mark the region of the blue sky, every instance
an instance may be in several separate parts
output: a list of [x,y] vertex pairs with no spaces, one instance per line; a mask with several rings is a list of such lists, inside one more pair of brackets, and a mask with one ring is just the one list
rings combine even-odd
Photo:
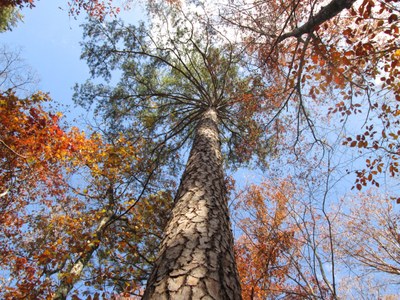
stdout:
[[[56,108],[63,112],[70,124],[75,119],[87,114],[80,108],[75,107],[72,101],[73,87],[76,83],[84,83],[89,77],[89,70],[85,61],[80,60],[82,35],[82,29],[79,25],[85,22],[85,11],[77,18],[68,16],[68,0],[36,0],[34,9],[22,8],[23,22],[19,22],[13,30],[0,34],[1,44],[5,44],[12,50],[21,50],[21,59],[36,72],[39,82],[32,92],[39,90],[50,93],[53,101],[68,106]],[[119,16],[130,20],[138,19],[141,14],[136,11],[122,11]],[[73,125],[84,125],[85,121]]]
[[41,0],[36,2],[36,7],[32,9],[25,8],[21,11],[24,16],[24,21],[19,23],[11,32],[6,32],[1,34],[2,44],[6,44],[12,49],[16,49],[21,48],[21,57],[27,65],[31,66],[38,76],[40,81],[36,89],[50,93],[53,99],[60,103],[71,104],[72,86],[77,82],[83,82],[89,76],[87,67],[85,63],[79,59],[80,53],[80,47],[79,43],[82,38],[82,29],[79,27],[80,21],[68,16],[67,5],[67,1],[63,0]]

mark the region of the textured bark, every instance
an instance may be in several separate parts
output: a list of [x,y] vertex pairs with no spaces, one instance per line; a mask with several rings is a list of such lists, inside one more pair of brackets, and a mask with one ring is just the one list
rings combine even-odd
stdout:
[[204,114],[197,127],[192,149],[181,182],[176,198],[171,218],[165,229],[163,241],[145,292],[143,299],[172,300],[205,299],[241,299],[241,291],[233,251],[233,237],[230,225],[219,138],[217,113],[212,109],[208,109]]

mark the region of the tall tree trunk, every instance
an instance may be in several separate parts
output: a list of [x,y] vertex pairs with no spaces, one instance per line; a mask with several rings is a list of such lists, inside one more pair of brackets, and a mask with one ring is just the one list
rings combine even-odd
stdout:
[[180,299],[184,300],[193,299],[241,299],[241,291],[233,251],[233,237],[230,226],[228,211],[218,128],[218,118],[215,109],[209,109],[204,114],[197,127],[192,149],[189,158],[176,198],[171,218],[165,229],[163,241],[151,275],[148,281],[146,290],[143,299],[155,299],[159,300]]

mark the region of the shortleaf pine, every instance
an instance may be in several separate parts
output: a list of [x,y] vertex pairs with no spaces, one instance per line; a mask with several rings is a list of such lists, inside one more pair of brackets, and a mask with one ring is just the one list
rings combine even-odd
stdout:
[[199,299],[203,298],[218,299],[241,299],[240,292],[240,286],[233,251],[233,240],[228,213],[226,192],[224,181],[218,124],[218,115],[216,109],[212,107],[204,110],[196,129],[192,149],[176,197],[171,219],[164,231],[164,238],[144,295],[142,299]]

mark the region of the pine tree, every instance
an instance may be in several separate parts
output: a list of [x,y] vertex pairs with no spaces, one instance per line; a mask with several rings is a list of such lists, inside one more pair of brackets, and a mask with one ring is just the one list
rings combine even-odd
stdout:
[[212,106],[204,108],[196,129],[193,145],[185,171],[176,197],[172,216],[164,232],[165,236],[160,248],[160,252],[148,282],[146,291],[143,299],[200,299],[207,296],[211,299],[241,299],[240,286],[233,251],[233,237],[231,233],[223,171],[223,165],[218,128],[218,110]]
[[144,299],[161,299],[178,296],[187,299],[208,296],[217,299],[241,299],[240,286],[234,258],[233,237],[230,224],[225,183],[224,167],[228,161],[234,164],[250,162],[255,155],[264,156],[268,148],[269,140],[260,134],[261,128],[256,116],[261,103],[255,100],[258,89],[257,72],[253,76],[241,69],[239,63],[241,52],[239,48],[213,31],[206,19],[200,29],[195,28],[192,18],[175,9],[175,26],[162,37],[155,35],[143,25],[137,27],[124,25],[116,21],[106,25],[93,21],[86,26],[87,40],[83,56],[87,59],[93,75],[110,78],[113,71],[119,68],[123,69],[122,80],[114,87],[88,83],[76,89],[77,101],[84,105],[95,103],[99,114],[106,118],[111,114],[121,116],[121,125],[128,130],[140,131],[144,138],[152,141],[159,146],[147,150],[152,154],[157,165],[174,170],[180,166],[177,156],[180,150],[192,148],[176,195],[171,218],[165,230],[162,244],[146,289]]

